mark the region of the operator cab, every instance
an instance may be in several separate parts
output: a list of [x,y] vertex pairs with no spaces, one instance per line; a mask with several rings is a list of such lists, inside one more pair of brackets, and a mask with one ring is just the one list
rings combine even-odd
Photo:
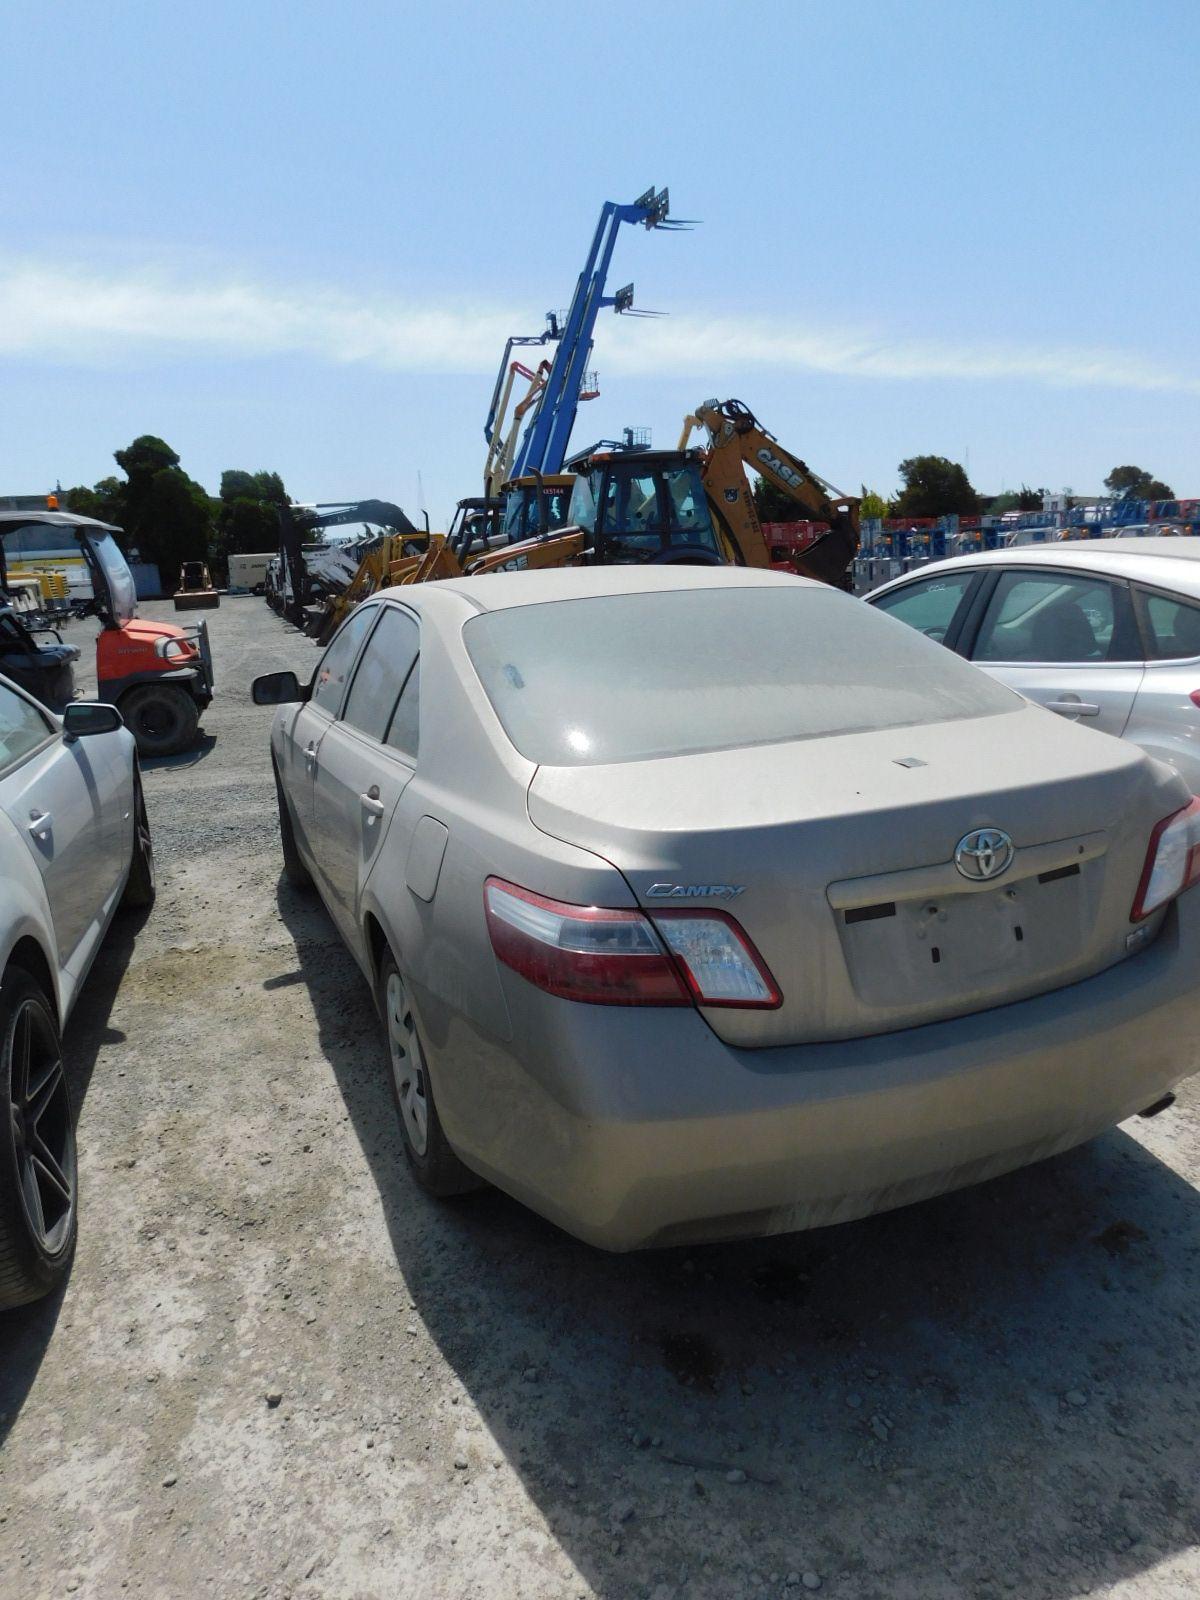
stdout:
[[503,531],[507,543],[515,543],[556,531],[568,524],[571,499],[575,478],[570,474],[548,474],[540,476],[534,475],[510,480],[503,489]]
[[501,524],[502,503],[499,499],[478,497],[460,500],[445,543],[462,564],[470,556],[486,552],[504,542]]
[[576,473],[568,520],[590,534],[589,560],[594,564],[629,564],[638,563],[725,564],[736,560],[731,542],[715,527],[701,475],[703,455],[700,450],[594,450],[567,463]]

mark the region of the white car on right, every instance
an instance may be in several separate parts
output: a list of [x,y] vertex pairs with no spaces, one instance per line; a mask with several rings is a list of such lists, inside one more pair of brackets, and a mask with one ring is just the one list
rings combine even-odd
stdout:
[[865,597],[868,602],[947,646],[1021,694],[1068,719],[1129,740],[1178,771],[1194,793],[1200,794],[1200,538],[1183,536],[1114,540],[1063,541],[1050,545],[970,554],[925,566],[883,585]]

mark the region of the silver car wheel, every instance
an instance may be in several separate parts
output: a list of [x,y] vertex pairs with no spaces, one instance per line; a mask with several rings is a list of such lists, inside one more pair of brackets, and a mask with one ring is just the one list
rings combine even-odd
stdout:
[[399,974],[393,970],[388,977],[386,995],[387,1024],[391,1065],[406,1133],[416,1155],[425,1156],[428,1143],[428,1109],[424,1062],[406,987]]

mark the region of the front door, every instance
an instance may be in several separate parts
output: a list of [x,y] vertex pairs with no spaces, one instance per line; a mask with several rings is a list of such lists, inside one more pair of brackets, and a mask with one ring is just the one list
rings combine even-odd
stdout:
[[380,608],[379,619],[359,657],[340,718],[326,732],[319,747],[314,786],[313,847],[326,903],[347,938],[357,947],[360,939],[359,912],[361,893],[400,797],[414,772],[415,751],[410,755],[401,731],[405,718],[396,716],[402,690],[416,678],[419,634],[415,616],[400,605],[389,604]]
[[82,939],[109,904],[128,858],[129,825],[121,808],[128,786],[120,766],[118,740],[106,738],[66,740],[38,707],[7,685],[0,684],[0,802],[41,874],[52,918],[60,965],[68,966]]
[[309,851],[313,852],[314,787],[320,749],[325,737],[340,712],[360,649],[379,613],[378,606],[359,606],[352,612],[328,646],[314,674],[309,700],[293,710],[290,722],[285,718],[278,750],[280,778]]
[[1041,566],[1000,572],[970,650],[971,660],[1020,693],[1065,718],[1119,737],[1125,730],[1144,671],[1141,646],[1127,584],[1086,572]]

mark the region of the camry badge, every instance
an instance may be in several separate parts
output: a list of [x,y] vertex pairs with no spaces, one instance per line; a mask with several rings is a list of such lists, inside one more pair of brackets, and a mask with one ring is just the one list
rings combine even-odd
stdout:
[[954,854],[954,862],[957,869],[965,878],[976,881],[989,880],[1001,875],[1011,863],[1014,853],[1013,842],[1008,834],[998,829],[978,829],[967,834],[957,844]]
[[655,883],[646,890],[647,897],[684,899],[699,898],[712,898],[732,900],[744,892],[744,886],[727,884],[709,884],[691,885],[663,883]]

